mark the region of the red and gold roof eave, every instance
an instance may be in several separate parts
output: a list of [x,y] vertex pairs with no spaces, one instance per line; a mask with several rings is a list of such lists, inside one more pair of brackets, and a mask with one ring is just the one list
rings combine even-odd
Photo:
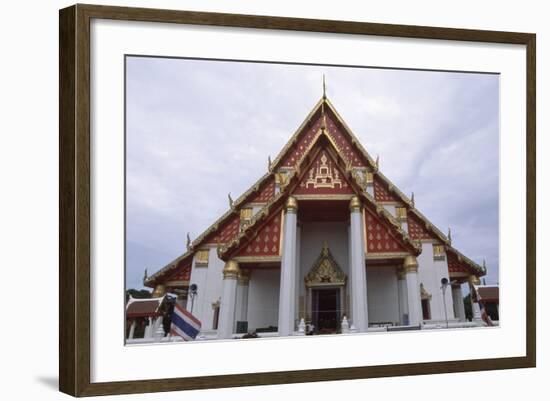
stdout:
[[277,169],[281,167],[281,163],[298,140],[301,134],[314,123],[317,119],[322,117],[322,113],[327,111],[332,114],[335,122],[339,124],[342,129],[349,135],[351,144],[359,153],[363,160],[365,166],[368,166],[372,171],[376,170],[376,164],[374,160],[363,147],[355,135],[346,124],[327,97],[322,97],[316,104],[303,122],[273,161],[272,166],[273,169]]
[[284,200],[286,199],[285,192],[280,192],[274,196],[271,200],[256,213],[249,222],[241,226],[239,234],[229,242],[224,244],[219,244],[217,248],[217,253],[219,258],[224,261],[231,259],[234,255],[238,254],[249,241],[253,239],[267,221],[276,214],[280,213],[283,207]]
[[412,239],[406,231],[402,229],[400,223],[395,219],[391,213],[387,211],[384,207],[377,203],[374,198],[367,191],[360,191],[361,198],[364,200],[365,207],[368,207],[370,211],[374,212],[376,216],[382,219],[385,223],[391,227],[393,232],[397,234],[398,238],[409,252],[413,255],[417,256],[421,254],[422,250],[421,243]]
[[486,268],[480,265],[473,261],[455,248],[450,245],[451,244],[446,244],[445,248],[447,253],[452,253],[458,260],[463,266],[466,266],[466,270],[471,274],[480,277],[485,276],[487,273]]
[[195,252],[191,249],[185,253],[178,257],[156,272],[152,275],[144,279],[143,284],[146,287],[153,288],[157,285],[163,283],[163,279],[168,275],[172,273],[179,267],[183,264],[184,268],[188,267],[192,264],[194,253]]

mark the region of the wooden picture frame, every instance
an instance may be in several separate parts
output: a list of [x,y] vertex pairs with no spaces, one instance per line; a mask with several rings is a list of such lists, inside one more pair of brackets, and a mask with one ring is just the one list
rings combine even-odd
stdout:
[[[536,363],[536,260],[536,179],[535,122],[536,118],[535,63],[536,38],[534,34],[354,22],[166,10],[86,5],[76,5],[59,11],[60,39],[60,101],[59,105],[60,141],[60,201],[59,206],[60,222],[59,375],[59,391],[75,396],[83,396],[197,389],[368,378],[533,367]],[[91,345],[90,322],[90,213],[91,209],[90,182],[90,20],[101,19],[215,26],[366,35],[524,45],[526,49],[527,93],[526,143],[527,147],[526,237],[526,356],[516,357],[372,366],[272,372],[179,378],[91,383],[90,379]]]

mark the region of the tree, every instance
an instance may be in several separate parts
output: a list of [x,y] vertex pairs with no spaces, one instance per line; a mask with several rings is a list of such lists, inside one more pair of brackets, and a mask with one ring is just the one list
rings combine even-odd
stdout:
[[143,289],[139,290],[135,289],[128,289],[126,292],[126,302],[128,302],[130,296],[137,299],[142,299],[151,298],[151,293],[149,290]]

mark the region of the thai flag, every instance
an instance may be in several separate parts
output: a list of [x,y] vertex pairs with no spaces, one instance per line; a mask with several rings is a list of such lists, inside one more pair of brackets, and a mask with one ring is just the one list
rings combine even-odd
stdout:
[[186,341],[190,341],[195,339],[200,330],[201,326],[201,322],[189,312],[179,305],[175,303],[173,312],[171,318],[171,327],[170,331],[172,335],[176,335],[182,337]]

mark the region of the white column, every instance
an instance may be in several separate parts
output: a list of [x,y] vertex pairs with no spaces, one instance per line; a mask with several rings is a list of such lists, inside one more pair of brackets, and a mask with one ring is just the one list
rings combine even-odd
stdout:
[[397,282],[398,294],[399,316],[399,325],[407,325],[409,321],[408,314],[407,284],[405,275],[405,271],[401,268],[397,270]]
[[475,287],[481,283],[478,277],[472,274],[469,278],[470,292],[470,296],[472,311],[473,321],[482,322],[480,307],[477,298],[477,291]]
[[133,320],[131,325],[128,337],[129,339],[133,339],[134,337],[135,329],[136,325],[136,321],[134,320]]
[[152,317],[149,317],[148,320],[148,324],[145,329],[144,334],[144,338],[152,338],[153,336],[153,322]]
[[411,255],[405,256],[404,264],[405,276],[407,291],[409,325],[418,326],[422,321],[422,315],[421,302],[420,289],[418,281],[418,263],[415,256]]
[[301,226],[297,225],[296,250],[295,276],[294,282],[295,300],[295,310],[294,321],[299,324],[300,320],[305,317],[305,313],[301,314],[299,302],[300,296],[300,286],[303,286],[304,281],[300,279],[301,271],[300,259],[301,247]]
[[155,320],[153,326],[153,336],[156,340],[157,339],[163,338],[165,334],[163,324],[163,316],[158,316]]
[[240,270],[240,273],[238,277],[237,293],[236,308],[236,321],[247,321],[248,300],[248,296],[250,275],[250,270]]
[[455,318],[457,318],[460,322],[464,322],[466,320],[465,313],[463,297],[461,288],[461,284],[453,284],[451,288],[452,288],[452,293],[453,307]]
[[239,267],[237,262],[233,260],[229,260],[225,265],[223,272],[222,295],[221,300],[217,338],[231,338],[234,331],[237,286],[237,282],[239,271]]
[[285,204],[285,218],[284,223],[282,257],[281,262],[280,285],[278,321],[278,332],[279,336],[289,336],[293,334],[294,330],[295,302],[296,254],[297,209],[298,205],[295,197],[289,197]]
[[365,241],[363,227],[364,223],[361,211],[361,202],[357,196],[353,196],[350,202],[350,236],[349,240],[350,246],[350,261],[352,308],[352,323],[359,332],[366,332],[368,327],[367,283],[366,278],[365,253]]

